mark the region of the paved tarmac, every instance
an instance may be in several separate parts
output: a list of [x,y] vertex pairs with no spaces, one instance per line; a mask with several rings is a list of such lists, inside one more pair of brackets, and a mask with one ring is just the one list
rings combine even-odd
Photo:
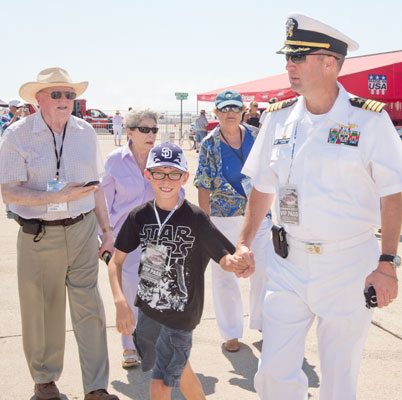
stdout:
[[[190,360],[203,386],[207,398],[213,400],[224,400],[228,399],[251,400],[258,399],[253,387],[253,377],[256,371],[262,343],[261,334],[247,329],[247,304],[244,308],[244,335],[241,341],[241,350],[237,353],[227,353],[222,348],[222,341],[218,333],[211,296],[210,273],[207,269],[205,307],[201,323],[194,332],[194,343]],[[26,363],[22,348],[22,343],[16,269],[16,238],[18,227],[14,221],[6,218],[4,206],[0,205],[0,305],[0,399],[33,400],[33,384]],[[402,400],[402,301],[399,297],[391,306],[381,310],[376,310],[363,357],[358,386],[358,400]],[[119,335],[115,328],[115,310],[107,276],[107,269],[104,263],[100,261],[99,278],[99,286],[105,303],[110,365],[110,380],[109,391],[119,396],[121,400],[133,399],[138,400],[149,399],[149,387],[150,373],[144,373],[138,368],[127,371],[121,368],[122,352]],[[68,310],[64,370],[61,378],[57,383],[64,400],[83,399],[83,395],[77,348],[70,321]],[[314,325],[307,338],[304,369],[309,378],[309,399],[319,399],[320,373]],[[99,140],[104,156],[114,149],[113,142],[110,136],[105,135]],[[193,151],[186,151],[192,176],[197,167],[197,154]],[[197,204],[197,194],[190,180],[186,186],[187,198]],[[248,280],[242,280],[243,297],[247,303]],[[175,391],[171,399],[185,399],[179,391]],[[190,149],[189,143],[184,143],[183,148]],[[402,255],[402,247],[400,243],[398,254]]]

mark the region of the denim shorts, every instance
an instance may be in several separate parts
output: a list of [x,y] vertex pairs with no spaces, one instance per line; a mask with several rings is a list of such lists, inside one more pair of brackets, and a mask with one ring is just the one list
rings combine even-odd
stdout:
[[162,380],[165,385],[171,387],[179,387],[182,373],[189,358],[192,345],[192,331],[181,330],[167,327],[153,320],[149,317],[139,310],[137,323],[134,335],[134,342],[138,352],[142,360],[142,370],[146,371],[152,368],[151,378]]
[[207,132],[205,131],[196,131],[196,133],[195,138],[196,142],[200,143],[206,136]]

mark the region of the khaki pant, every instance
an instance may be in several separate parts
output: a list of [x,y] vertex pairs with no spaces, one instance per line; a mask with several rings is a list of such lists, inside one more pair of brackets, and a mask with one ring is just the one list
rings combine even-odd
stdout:
[[57,380],[62,373],[65,342],[65,324],[66,286],[68,293],[72,323],[78,346],[85,393],[98,389],[107,387],[109,369],[107,352],[106,329],[104,308],[97,286],[98,270],[97,247],[97,225],[95,215],[93,211],[81,221],[68,227],[58,226],[46,226],[46,233],[38,243],[33,242],[33,235],[27,234],[19,230],[17,246],[18,281],[22,323],[23,345],[30,372],[35,383],[45,383]]

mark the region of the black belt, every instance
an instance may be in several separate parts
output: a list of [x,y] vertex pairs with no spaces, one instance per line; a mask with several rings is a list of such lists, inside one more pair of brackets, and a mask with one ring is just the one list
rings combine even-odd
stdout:
[[57,220],[53,220],[47,221],[49,220],[33,219],[25,219],[15,214],[14,213],[14,218],[18,224],[22,226],[24,222],[30,221],[34,222],[38,222],[43,225],[50,226],[70,226],[82,220],[85,216],[89,214],[92,210],[88,212],[80,215],[74,218],[68,218]]

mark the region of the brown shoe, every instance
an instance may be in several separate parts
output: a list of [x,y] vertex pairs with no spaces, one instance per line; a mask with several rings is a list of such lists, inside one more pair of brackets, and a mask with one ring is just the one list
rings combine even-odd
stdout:
[[103,389],[99,389],[86,394],[84,400],[119,400],[119,398],[115,395],[107,394],[109,393],[105,390]]
[[240,347],[239,343],[237,338],[233,339],[231,339],[224,343],[224,348],[229,352],[235,352],[239,351]]
[[60,400],[60,393],[54,381],[48,383],[42,384],[35,384],[34,391],[36,398],[36,400]]

